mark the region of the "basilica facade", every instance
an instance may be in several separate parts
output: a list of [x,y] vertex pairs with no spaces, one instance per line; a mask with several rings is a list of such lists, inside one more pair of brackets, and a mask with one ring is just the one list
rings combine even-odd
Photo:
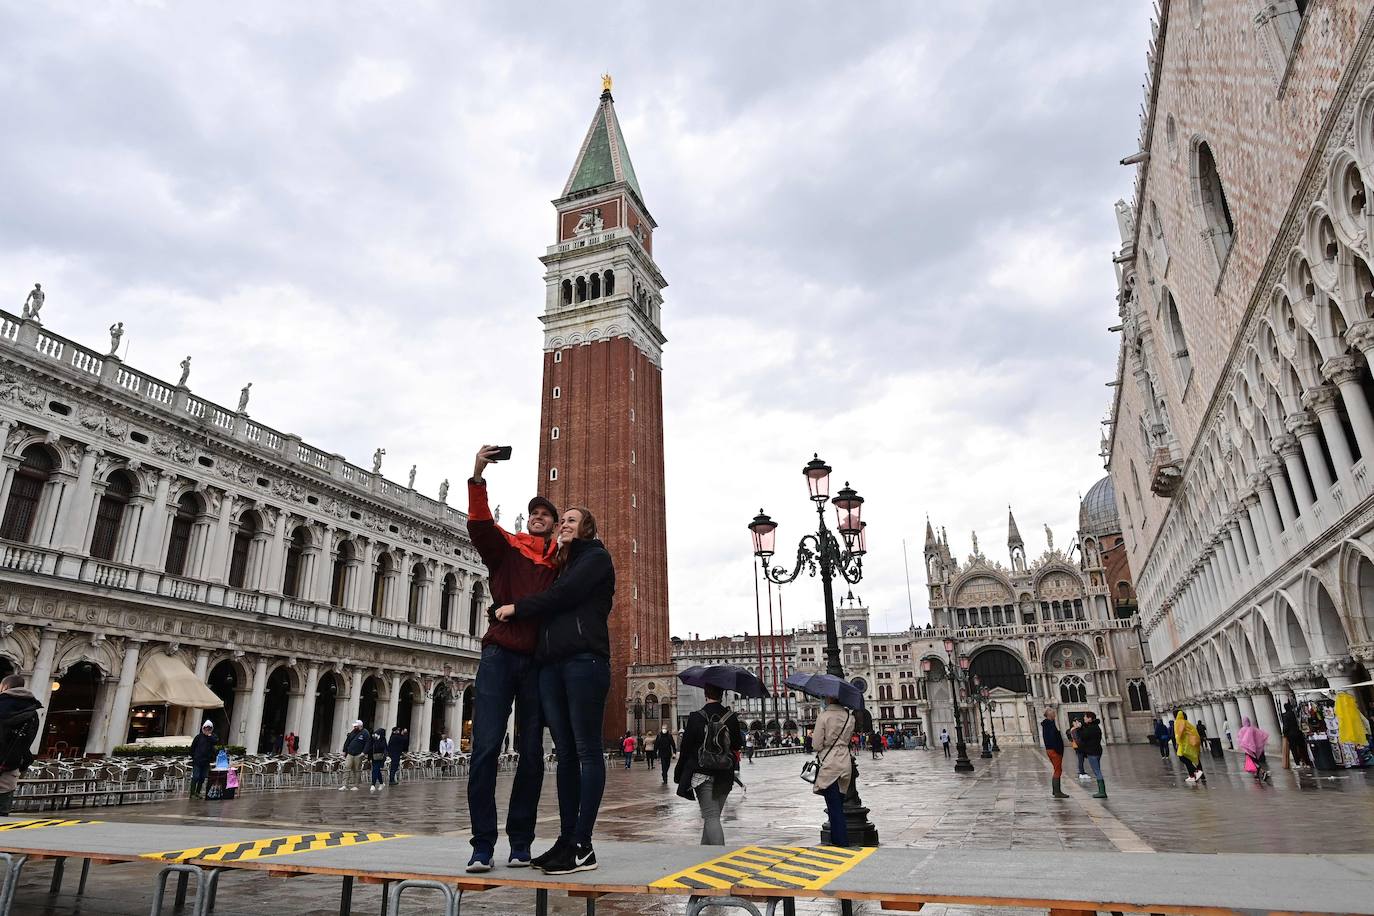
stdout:
[[1370,3],[1341,0],[1321,3],[1209,0],[1203,3],[1164,2],[1151,44],[1139,146],[1125,161],[1136,168],[1134,196],[1117,207],[1123,242],[1117,257],[1120,348],[1105,454],[1137,579],[1141,618],[1155,664],[1151,688],[1160,707],[1181,708],[1211,725],[1214,735],[1248,715],[1276,734],[1276,707],[1313,689],[1367,692],[1374,655],[1374,491],[1368,466],[1374,455],[1374,377],[1374,276],[1367,174],[1374,176],[1374,22]]
[[221,739],[254,752],[272,750],[287,732],[298,735],[300,751],[337,750],[352,721],[410,728],[412,748],[433,748],[443,733],[461,736],[486,614],[485,572],[466,534],[465,517],[440,499],[429,498],[380,474],[380,450],[370,470],[249,418],[247,387],[233,410],[199,397],[189,388],[189,359],[175,385],[50,331],[38,318],[0,313],[0,673],[24,673],[46,709],[40,754],[106,753],[133,738],[194,734],[202,718],[213,720]]

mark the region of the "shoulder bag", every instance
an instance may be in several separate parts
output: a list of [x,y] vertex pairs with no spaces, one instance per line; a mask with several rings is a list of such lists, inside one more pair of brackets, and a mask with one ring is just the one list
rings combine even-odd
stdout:
[[[817,780],[823,757],[828,755],[836,746],[846,730],[842,729],[823,754],[818,753],[814,758],[806,762],[801,770],[800,777],[803,781],[813,785]],[[851,717],[847,714],[845,726],[848,726]]]

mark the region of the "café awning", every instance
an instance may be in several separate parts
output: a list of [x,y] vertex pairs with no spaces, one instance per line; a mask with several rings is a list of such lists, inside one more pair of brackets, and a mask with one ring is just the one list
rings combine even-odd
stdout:
[[159,651],[150,655],[143,665],[135,683],[133,705],[170,705],[206,709],[221,708],[224,702],[214,693],[178,658]]

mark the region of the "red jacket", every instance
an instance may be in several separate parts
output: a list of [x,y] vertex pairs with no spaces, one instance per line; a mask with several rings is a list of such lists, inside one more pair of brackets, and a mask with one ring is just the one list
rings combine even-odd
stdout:
[[[492,603],[497,606],[512,604],[525,597],[545,591],[553,584],[557,571],[553,563],[558,546],[555,540],[524,533],[508,533],[495,523],[489,508],[485,483],[469,482],[468,533],[488,570]],[[483,646],[491,643],[516,652],[533,655],[537,642],[540,622],[536,619],[497,621],[489,618],[489,626],[482,640]]]

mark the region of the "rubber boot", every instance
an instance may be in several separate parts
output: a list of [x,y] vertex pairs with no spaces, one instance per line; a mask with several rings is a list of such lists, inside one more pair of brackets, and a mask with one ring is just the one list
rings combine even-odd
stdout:
[[1067,794],[1062,792],[1061,783],[1061,778],[1052,778],[1052,788],[1053,792],[1052,797],[1061,799],[1070,797]]
[[1097,779],[1097,792],[1092,797],[1096,799],[1104,799],[1108,797],[1107,795],[1105,781],[1104,779]]

